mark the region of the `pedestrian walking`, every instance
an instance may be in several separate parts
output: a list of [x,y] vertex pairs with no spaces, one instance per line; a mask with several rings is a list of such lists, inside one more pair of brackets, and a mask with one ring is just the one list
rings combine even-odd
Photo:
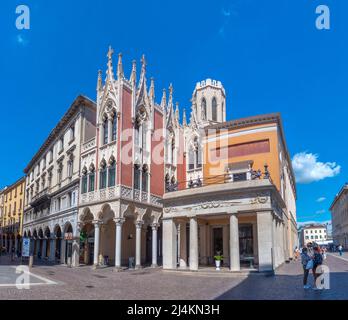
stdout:
[[299,258],[299,254],[300,254],[298,247],[296,246],[294,250],[294,254],[295,260],[296,262]]
[[[316,281],[318,277],[321,274],[317,273],[317,269],[321,264],[322,266],[323,259],[322,255],[320,251],[319,247],[315,247],[314,249],[313,262],[313,270],[312,268],[314,280],[314,282],[316,286]],[[316,287],[315,289],[320,289]]]
[[307,284],[308,278],[308,277],[311,267],[313,267],[313,262],[311,258],[308,254],[308,249],[304,247],[302,250],[301,257],[301,261],[303,268],[304,274],[303,279],[303,283],[304,289],[308,289],[311,287]]
[[16,248],[12,247],[11,252],[11,261],[14,261],[15,259],[15,249]]
[[339,255],[342,256],[343,248],[344,247],[340,244],[338,247]]

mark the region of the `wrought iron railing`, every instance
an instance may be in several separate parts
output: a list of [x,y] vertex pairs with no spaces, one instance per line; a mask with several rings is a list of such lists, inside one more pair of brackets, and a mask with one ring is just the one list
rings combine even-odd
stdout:
[[181,181],[173,183],[166,183],[166,192],[172,192],[180,190],[187,189],[197,188],[209,185],[230,183],[243,181],[263,179],[267,179],[273,183],[268,169],[268,165],[264,165],[264,173],[260,170],[251,170],[239,172],[235,172],[227,173],[219,175],[211,176],[208,177],[203,180],[199,177],[195,179],[185,180],[187,181]]

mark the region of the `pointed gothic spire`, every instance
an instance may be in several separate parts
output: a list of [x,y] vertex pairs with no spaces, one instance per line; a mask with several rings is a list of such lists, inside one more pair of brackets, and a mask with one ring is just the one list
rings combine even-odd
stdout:
[[97,87],[97,91],[100,91],[102,88],[102,71],[100,70],[98,70],[98,74]]
[[112,58],[114,51],[110,45],[109,48],[107,55],[108,60],[107,67],[107,77],[112,78],[113,78],[113,71]]
[[153,105],[155,98],[155,94],[154,79],[155,78],[151,77],[151,81],[149,93],[149,96],[152,103]]
[[172,83],[170,83],[169,90],[169,97],[168,104],[169,108],[172,108],[173,106],[173,88]]
[[161,106],[164,110],[166,107],[166,89],[163,89],[163,92],[161,102]]
[[132,63],[132,70],[130,80],[131,84],[135,87],[136,83],[136,60],[133,60]]
[[140,76],[139,87],[142,85],[145,80],[146,70],[146,63],[145,56],[143,53],[141,60],[141,72]]
[[124,78],[124,75],[122,61],[122,53],[119,53],[118,58],[117,73],[118,80],[119,79]]
[[183,125],[186,126],[187,126],[186,111],[185,107],[183,110]]
[[179,104],[180,103],[176,102],[175,115],[176,120],[179,122]]
[[143,53],[141,60],[142,68],[142,72],[144,72],[145,74],[146,68],[146,61],[145,56]]

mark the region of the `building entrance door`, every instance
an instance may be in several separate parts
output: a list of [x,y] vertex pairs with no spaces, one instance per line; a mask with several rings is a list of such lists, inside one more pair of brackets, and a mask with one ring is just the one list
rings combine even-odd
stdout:
[[[215,227],[217,228],[213,228],[213,253],[212,251],[213,256],[220,254],[221,256],[223,249],[223,228],[221,227]],[[212,260],[214,263],[214,258]]]

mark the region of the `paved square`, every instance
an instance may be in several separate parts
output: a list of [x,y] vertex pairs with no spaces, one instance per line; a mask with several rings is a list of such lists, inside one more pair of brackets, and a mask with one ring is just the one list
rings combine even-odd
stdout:
[[[223,299],[243,300],[248,299],[258,300],[269,299],[285,300],[294,299],[305,300],[348,299],[348,262],[334,254],[329,254],[324,263],[330,268],[330,289],[320,291],[304,290],[302,284],[302,268],[299,261],[294,261],[280,267],[274,276],[266,276],[262,274],[242,274],[220,273],[212,271],[207,272],[203,271],[198,272],[164,271],[160,268],[156,269],[147,268],[134,271],[114,272],[113,268],[93,270],[89,267],[68,268],[64,266],[33,266],[31,278],[34,284],[29,290],[19,290],[14,287],[0,287],[0,299],[22,299],[26,300],[35,299],[109,299],[116,300],[131,299],[140,300],[165,299],[169,300],[200,299],[206,300]],[[4,283],[13,282],[15,274],[15,267],[5,266],[1,278]],[[313,285],[313,278],[310,274],[309,280]]]
[[52,285],[57,283],[53,281],[38,275],[31,273],[26,266],[19,266],[7,265],[1,266],[0,264],[0,287],[22,287],[26,285],[24,284],[29,284],[30,286],[45,285]]

